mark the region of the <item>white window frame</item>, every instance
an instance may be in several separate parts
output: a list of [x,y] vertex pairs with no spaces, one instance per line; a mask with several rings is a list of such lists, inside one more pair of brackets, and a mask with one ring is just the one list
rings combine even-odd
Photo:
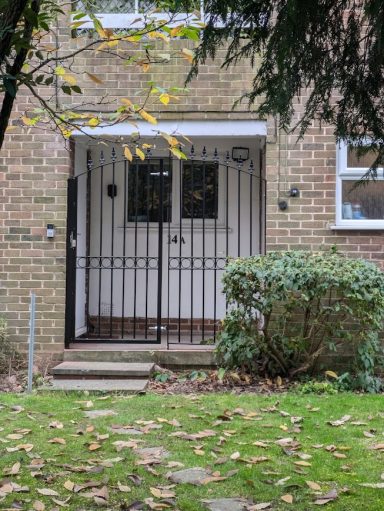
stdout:
[[[336,181],[336,225],[331,226],[331,228],[336,230],[340,229],[351,230],[384,230],[384,219],[343,219],[342,214],[342,208],[343,204],[342,195],[342,185],[344,180],[348,180],[355,181],[362,178],[368,170],[368,168],[348,168],[347,163],[348,144],[342,140],[338,145],[336,153],[336,168],[337,172]],[[378,179],[383,180],[383,177],[378,176]],[[367,140],[367,145],[370,143]]]
[[[95,15],[105,29],[125,29],[142,28],[147,24],[152,22],[157,23],[165,22],[170,27],[179,25],[181,23],[191,24],[204,22],[205,17],[204,12],[204,1],[200,0],[200,17],[198,17],[193,13],[180,13],[172,17],[172,21],[170,22],[171,17],[166,13],[156,12],[140,13],[140,9],[139,0],[135,0],[134,12],[126,13],[96,13]],[[83,24],[78,29],[94,29],[94,23],[87,15],[80,20]]]

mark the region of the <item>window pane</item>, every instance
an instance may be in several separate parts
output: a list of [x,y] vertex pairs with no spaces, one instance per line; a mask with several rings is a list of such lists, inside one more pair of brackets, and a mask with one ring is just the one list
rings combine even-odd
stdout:
[[89,9],[95,13],[134,13],[135,0],[83,0],[77,3],[77,8],[80,10],[85,7]]
[[184,162],[183,167],[183,176],[182,191],[183,199],[182,214],[183,218],[197,218],[214,219],[218,217],[218,178],[217,165],[213,163],[191,162]]
[[[158,160],[131,164],[128,173],[128,222],[159,222],[160,178],[160,163]],[[163,221],[167,222],[171,220],[172,207],[171,200],[171,184],[172,178],[168,162],[164,162],[163,169]]]
[[368,169],[372,166],[374,162],[377,157],[377,153],[372,150],[364,154],[359,157],[357,153],[357,148],[348,145],[347,160],[347,168],[361,168]]
[[365,184],[360,185],[353,189],[355,181],[344,180],[342,184],[342,219],[352,219],[356,220],[363,219],[384,219],[384,181],[369,181]]

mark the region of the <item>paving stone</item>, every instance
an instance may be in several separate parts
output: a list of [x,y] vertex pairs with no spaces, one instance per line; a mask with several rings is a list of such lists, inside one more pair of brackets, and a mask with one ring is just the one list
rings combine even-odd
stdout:
[[241,498],[221,498],[219,499],[204,500],[203,502],[207,508],[211,511],[246,511],[247,507],[251,503]]
[[110,432],[122,435],[142,435],[145,434],[141,431],[133,428],[122,428],[124,427],[116,428],[112,428],[112,427],[108,429]]
[[169,456],[171,454],[161,446],[159,447],[155,447],[139,448],[134,450],[135,453],[141,458],[154,458],[163,459]]
[[169,477],[172,482],[179,484],[186,483],[194,485],[201,485],[206,478],[210,477],[210,473],[206,469],[198,467],[194,467],[196,468],[191,468],[178,471],[172,473]]
[[112,410],[105,409],[103,410],[91,410],[84,412],[86,417],[92,419],[100,417],[103,417],[114,416],[118,414],[116,412]]

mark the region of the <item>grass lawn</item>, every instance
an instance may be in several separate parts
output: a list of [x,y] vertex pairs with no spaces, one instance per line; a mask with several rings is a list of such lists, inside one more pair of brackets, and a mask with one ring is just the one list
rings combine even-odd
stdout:
[[[253,395],[214,394],[194,396],[164,396],[152,395],[129,397],[112,395],[108,397],[58,394],[45,394],[30,396],[2,394],[0,398],[0,509],[44,510],[61,509],[74,510],[106,508],[116,510],[145,509],[168,509],[184,511],[201,511],[205,509],[202,500],[227,497],[248,497],[254,504],[269,503],[272,510],[310,510],[325,507],[330,510],[383,511],[384,505],[384,396],[342,394],[330,396],[283,394],[268,397]],[[209,475],[202,485],[172,484],[165,474],[190,467],[207,468]],[[170,452],[169,456],[161,460],[152,454],[140,457],[135,448],[159,446]],[[101,409],[113,410],[117,415],[87,418],[84,412]],[[121,434],[110,430],[112,425],[137,428],[142,434]],[[326,503],[314,504],[317,498],[335,489],[338,497]],[[333,426],[328,423],[349,416],[343,424]],[[207,430],[211,432],[185,438],[183,434],[193,435]],[[361,483],[378,484],[378,487],[363,487]],[[80,486],[88,481],[88,487]]]

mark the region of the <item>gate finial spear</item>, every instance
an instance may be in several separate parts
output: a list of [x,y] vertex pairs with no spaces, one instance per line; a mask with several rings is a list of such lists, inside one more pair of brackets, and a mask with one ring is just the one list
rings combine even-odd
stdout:
[[203,148],[202,155],[202,159],[205,160],[207,156],[207,153],[205,145]]
[[219,160],[219,158],[217,148],[214,149],[214,154],[213,158],[214,162],[218,162]]
[[237,162],[237,165],[239,169],[241,169],[243,165],[243,160],[240,158],[242,157],[240,157]]
[[151,149],[152,148],[148,147],[146,149],[146,155],[147,157],[151,157],[152,155]]
[[101,150],[99,160],[100,165],[103,165],[105,163],[105,159],[103,150]]
[[227,149],[225,159],[227,164],[229,163],[230,159],[230,154],[228,150]]
[[116,160],[116,152],[114,147],[113,146],[111,154],[111,158],[112,162],[115,162]]
[[190,155],[190,159],[193,160],[195,156],[195,150],[194,145],[191,146]]
[[252,159],[250,162],[249,168],[249,172],[251,175],[254,171],[254,164]]

